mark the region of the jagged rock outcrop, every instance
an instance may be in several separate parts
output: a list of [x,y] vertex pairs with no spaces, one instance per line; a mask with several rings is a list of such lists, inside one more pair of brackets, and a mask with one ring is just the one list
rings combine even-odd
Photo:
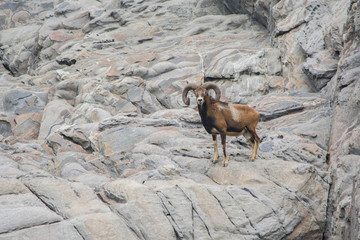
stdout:
[[359,13],[360,1],[352,1],[349,7],[348,18],[344,28],[344,45],[343,50],[340,55],[340,60],[338,66],[338,70],[329,87],[329,91],[334,111],[332,122],[332,132],[330,140],[330,169],[333,176],[333,183],[329,197],[328,222],[328,231],[326,236],[330,239],[356,239],[360,237],[359,224],[359,210],[360,206],[358,185],[360,137],[360,106],[359,102],[360,90],[360,84],[358,80],[358,72],[360,68],[359,39],[358,40],[359,28]]
[[[301,239],[358,239],[360,235],[358,218],[360,206],[358,185],[360,145],[360,87],[358,79],[360,71],[359,38],[359,0],[324,1],[242,0],[215,1],[211,0],[164,1],[110,0],[76,0],[13,1],[5,0],[0,5],[0,149],[0,239]],[[230,162],[227,169],[211,162],[213,147],[211,137],[203,130],[192,95],[190,108],[184,106],[181,96],[182,88],[190,82],[200,83],[203,70],[207,81],[213,81],[221,88],[223,101],[251,105],[263,115],[258,130],[261,141],[256,161],[248,160],[252,149],[242,137],[228,139],[227,146]]]

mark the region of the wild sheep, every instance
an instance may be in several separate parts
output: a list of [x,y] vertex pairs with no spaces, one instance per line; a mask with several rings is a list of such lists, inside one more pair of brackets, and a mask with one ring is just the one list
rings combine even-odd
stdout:
[[[187,105],[190,105],[190,100],[187,95],[189,91],[195,92],[198,109],[202,123],[206,131],[213,136],[214,150],[214,156],[213,163],[217,162],[219,157],[217,145],[217,135],[220,133],[224,156],[223,165],[224,167],[228,165],[228,157],[226,153],[226,136],[238,136],[243,135],[249,143],[250,142],[253,147],[251,157],[254,161],[260,141],[255,129],[260,119],[260,114],[255,110],[247,105],[235,104],[230,104],[219,101],[221,96],[221,92],[218,86],[213,83],[206,83],[202,85],[188,84],[184,89],[182,95],[183,102]],[[215,99],[209,94],[209,90],[215,90]]]

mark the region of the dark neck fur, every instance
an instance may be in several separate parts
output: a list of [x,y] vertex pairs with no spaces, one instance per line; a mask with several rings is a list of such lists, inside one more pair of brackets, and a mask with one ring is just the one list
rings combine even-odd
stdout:
[[212,102],[211,98],[209,97],[211,96],[206,95],[204,98],[204,102],[202,106],[198,105],[198,110],[202,120],[202,122],[205,120],[208,115],[208,108],[209,106]]
[[212,128],[214,127],[215,122],[215,118],[211,116],[208,115],[209,105],[212,104],[208,101],[211,101],[209,97],[207,97],[204,102],[202,106],[200,106],[198,105],[199,116],[200,115],[202,123],[207,132],[210,133]]
[[207,115],[208,105],[206,100],[203,104],[204,105],[199,106],[201,105],[198,105],[198,109],[202,122],[206,119]]

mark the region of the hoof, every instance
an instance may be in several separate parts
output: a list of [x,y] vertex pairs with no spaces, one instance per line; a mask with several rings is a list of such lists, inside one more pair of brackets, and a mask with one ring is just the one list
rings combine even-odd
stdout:
[[213,159],[212,162],[214,164],[215,164],[219,161],[217,159]]
[[223,162],[223,167],[227,167],[228,166],[228,162]]

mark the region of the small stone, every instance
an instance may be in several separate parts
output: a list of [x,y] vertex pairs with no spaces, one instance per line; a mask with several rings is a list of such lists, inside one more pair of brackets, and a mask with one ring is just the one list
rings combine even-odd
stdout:
[[259,146],[261,151],[267,152],[272,151],[273,143],[274,142],[269,141],[265,141],[267,142],[262,142]]

